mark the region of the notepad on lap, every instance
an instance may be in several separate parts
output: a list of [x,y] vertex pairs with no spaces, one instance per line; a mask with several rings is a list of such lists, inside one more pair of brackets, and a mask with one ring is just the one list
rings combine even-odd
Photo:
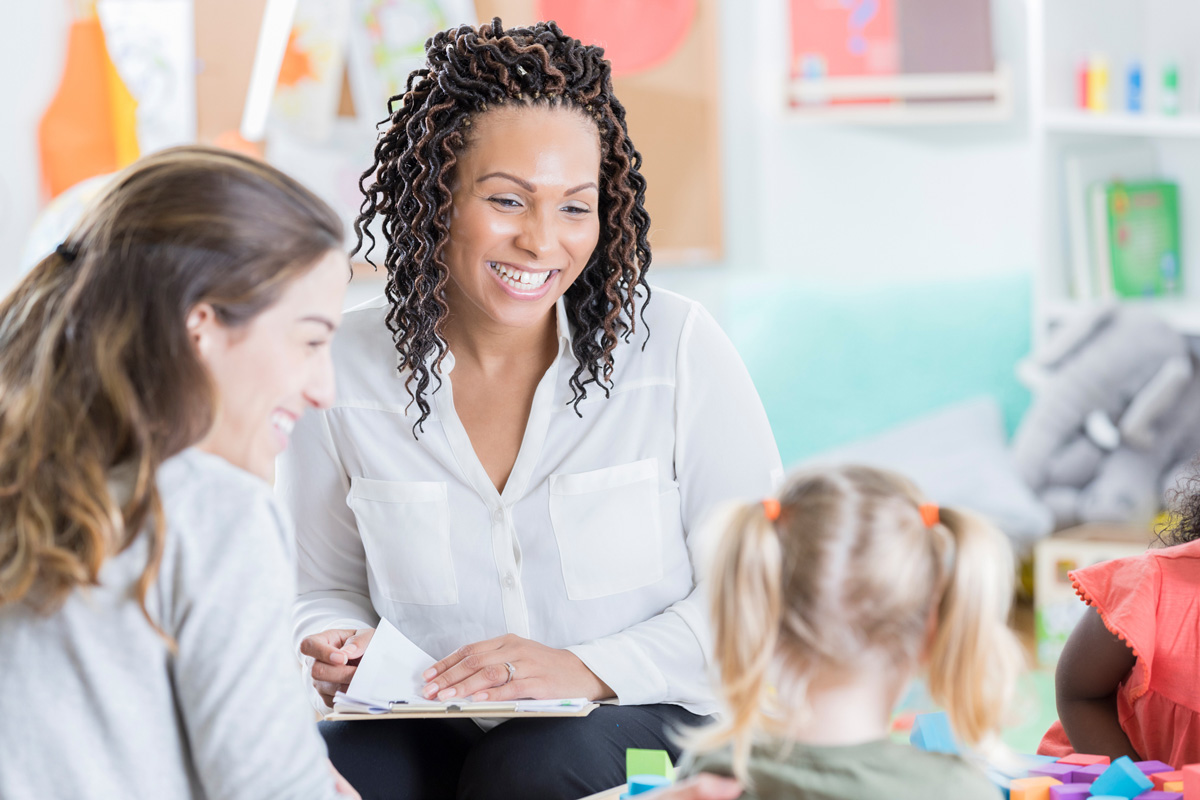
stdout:
[[436,661],[406,638],[388,620],[381,620],[346,692],[338,692],[334,699],[334,715],[405,715],[422,716],[446,714],[465,716],[510,716],[530,714],[565,715],[585,715],[593,705],[585,698],[511,701],[505,702],[463,700],[442,702],[425,699],[420,692],[426,682],[421,675]]

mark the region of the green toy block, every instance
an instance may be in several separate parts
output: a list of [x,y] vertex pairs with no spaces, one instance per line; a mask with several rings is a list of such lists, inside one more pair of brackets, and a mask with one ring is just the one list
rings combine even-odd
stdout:
[[627,780],[633,776],[642,775],[653,775],[665,777],[670,781],[674,781],[674,769],[667,751],[661,750],[628,748],[626,752]]

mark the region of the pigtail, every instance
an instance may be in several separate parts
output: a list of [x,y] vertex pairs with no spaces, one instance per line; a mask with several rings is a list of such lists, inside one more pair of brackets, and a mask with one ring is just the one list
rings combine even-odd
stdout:
[[744,783],[749,781],[748,760],[756,732],[764,726],[763,709],[768,695],[769,671],[775,656],[783,609],[782,548],[773,522],[766,516],[762,503],[741,504],[732,510],[716,544],[708,577],[711,618],[713,622],[713,654],[725,707],[720,721],[697,731],[689,740],[689,750],[710,751],[732,746],[734,775]]
[[998,530],[980,518],[964,512],[942,508],[934,533],[944,528],[948,532],[935,547],[935,553],[947,563],[945,570],[945,587],[938,606],[936,628],[929,652],[929,688],[934,699],[946,709],[956,734],[967,745],[975,745],[997,729],[1013,695],[1017,677],[1023,666],[1023,654],[1019,643],[1007,624],[1013,592],[1013,556],[1008,542]]

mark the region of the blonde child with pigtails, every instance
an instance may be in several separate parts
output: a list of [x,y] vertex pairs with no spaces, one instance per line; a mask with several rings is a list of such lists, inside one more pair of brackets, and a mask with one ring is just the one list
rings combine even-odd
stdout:
[[736,506],[722,522],[708,572],[716,665],[725,708],[721,721],[692,735],[684,771],[729,774],[741,779],[749,798],[822,800],[996,798],[999,790],[974,766],[961,757],[921,751],[888,739],[893,710],[913,676],[924,673],[932,696],[947,711],[960,743],[971,747],[989,740],[1007,709],[1022,662],[1021,648],[1006,624],[1012,595],[1012,557],[1004,535],[976,516],[926,503],[913,485],[897,475],[864,467],[849,467],[794,476],[776,499]]

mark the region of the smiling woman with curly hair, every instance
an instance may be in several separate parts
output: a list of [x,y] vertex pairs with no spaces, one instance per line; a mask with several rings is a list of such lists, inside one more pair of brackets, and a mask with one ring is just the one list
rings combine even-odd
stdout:
[[583,719],[512,720],[485,733],[469,721],[322,723],[332,759],[367,796],[555,798],[585,795],[623,782],[626,747],[676,749],[668,728],[702,722],[716,708],[708,679],[708,633],[694,578],[695,533],[706,510],[728,498],[766,495],[782,470],[761,402],[729,341],[699,304],[646,284],[651,258],[644,178],[602,50],[565,35],[553,22],[506,30],[497,21],[439,32],[426,45],[427,62],[393,101],[362,187],[366,196],[356,228],[362,253],[387,267],[386,297],[347,314],[337,348],[338,398],[331,409],[300,422],[280,466],[278,490],[298,522],[301,579],[295,631],[322,708],[348,686],[377,626],[424,649],[432,666],[414,692],[441,699],[589,698],[614,700]]

